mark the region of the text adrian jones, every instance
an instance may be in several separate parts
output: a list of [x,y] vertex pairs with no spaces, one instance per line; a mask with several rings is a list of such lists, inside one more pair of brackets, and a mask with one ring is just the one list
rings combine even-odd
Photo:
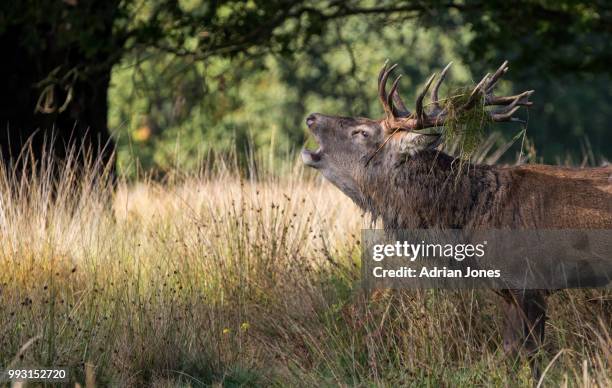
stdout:
[[374,267],[372,272],[374,277],[379,278],[499,278],[501,275],[499,270],[493,270],[473,269],[467,266],[464,270],[458,269],[448,269],[445,267],[440,268],[436,267],[431,268],[423,267],[419,270],[407,267],[402,267],[395,269],[385,269],[382,267]]

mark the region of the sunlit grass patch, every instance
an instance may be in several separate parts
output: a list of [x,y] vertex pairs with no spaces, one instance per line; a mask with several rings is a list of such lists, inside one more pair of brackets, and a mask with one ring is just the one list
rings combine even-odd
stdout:
[[[347,198],[331,186],[296,167],[292,175],[261,174],[250,180],[231,170],[186,177],[165,183],[146,181],[134,184],[119,183],[112,197],[106,182],[66,173],[54,196],[39,173],[24,178],[28,189],[14,190],[14,182],[0,185],[0,365],[29,366],[67,366],[73,371],[73,380],[84,384],[87,363],[98,385],[301,385],[430,385],[435,386],[530,385],[528,365],[524,359],[506,360],[501,351],[501,313],[496,296],[489,292],[413,291],[378,291],[366,296],[360,285],[360,227],[371,225]],[[567,291],[551,298],[547,361],[561,350],[544,377],[547,384],[593,385],[610,386],[610,291]]]

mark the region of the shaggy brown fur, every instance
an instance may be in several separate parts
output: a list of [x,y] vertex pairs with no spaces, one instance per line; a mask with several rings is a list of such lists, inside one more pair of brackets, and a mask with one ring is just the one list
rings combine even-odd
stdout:
[[612,167],[580,169],[539,165],[530,165],[514,167],[502,167],[479,165],[464,165],[459,168],[459,161],[445,154],[432,150],[426,150],[410,158],[390,152],[386,153],[364,174],[360,189],[365,199],[365,209],[383,220],[386,229],[429,228],[466,228],[557,229],[589,229],[612,228]]

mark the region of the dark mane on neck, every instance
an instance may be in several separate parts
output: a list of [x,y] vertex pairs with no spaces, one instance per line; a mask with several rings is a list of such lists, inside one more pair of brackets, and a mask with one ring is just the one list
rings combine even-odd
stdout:
[[411,157],[401,156],[395,153],[388,153],[368,169],[362,187],[365,200],[364,209],[372,213],[374,218],[381,218],[386,229],[433,228],[459,228],[494,223],[496,213],[507,191],[504,186],[508,184],[509,178],[499,170],[491,166],[462,163],[449,155],[432,150],[421,152]]

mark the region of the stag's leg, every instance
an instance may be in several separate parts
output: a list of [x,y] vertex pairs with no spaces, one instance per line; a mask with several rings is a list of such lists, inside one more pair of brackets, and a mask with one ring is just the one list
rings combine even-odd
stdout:
[[503,344],[504,352],[507,356],[512,357],[516,356],[521,348],[523,341],[524,334],[523,331],[523,323],[522,312],[518,304],[512,300],[505,300],[504,316],[505,319],[503,337]]
[[537,290],[526,290],[524,291],[509,292],[506,296],[504,339],[504,350],[507,355],[516,355],[520,349],[524,349],[529,359],[533,377],[537,381],[540,376],[540,372],[538,352],[544,342],[546,306],[545,293]]
[[525,334],[525,348],[529,358],[533,377],[537,381],[540,377],[540,359],[538,352],[544,343],[545,331],[546,309],[546,296],[542,291],[534,290],[525,293],[523,303],[523,311],[526,318],[524,326]]

